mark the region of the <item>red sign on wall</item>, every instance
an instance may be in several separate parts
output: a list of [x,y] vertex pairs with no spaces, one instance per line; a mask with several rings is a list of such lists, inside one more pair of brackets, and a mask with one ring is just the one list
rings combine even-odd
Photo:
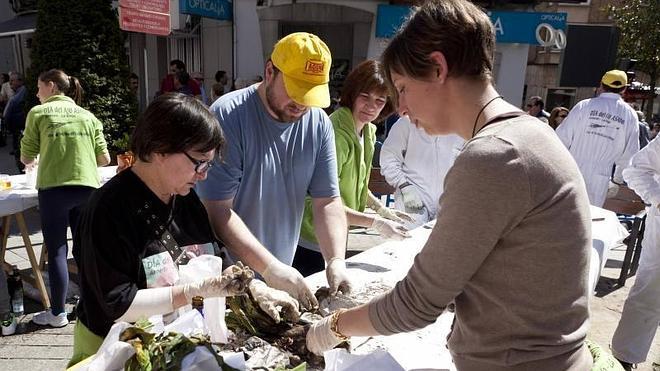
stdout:
[[170,34],[170,25],[169,0],[120,0],[119,7],[119,13],[120,27],[122,30],[143,33],[161,35],[165,36]]
[[120,0],[119,4],[121,7],[130,8],[137,10],[141,10],[151,12],[170,14],[169,4],[171,2],[168,0]]

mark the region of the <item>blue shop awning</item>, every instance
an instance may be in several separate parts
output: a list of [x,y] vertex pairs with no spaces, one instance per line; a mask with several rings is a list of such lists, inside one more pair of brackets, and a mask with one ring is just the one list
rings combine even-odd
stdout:
[[7,37],[16,35],[20,34],[31,33],[35,31],[36,26],[37,14],[35,13],[31,13],[29,14],[24,14],[18,15],[13,18],[6,21],[0,23],[0,37]]

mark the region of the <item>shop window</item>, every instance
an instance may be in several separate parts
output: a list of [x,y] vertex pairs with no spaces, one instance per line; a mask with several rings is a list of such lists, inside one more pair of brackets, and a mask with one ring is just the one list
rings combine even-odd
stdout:
[[198,72],[203,70],[202,61],[201,30],[201,26],[200,17],[193,16],[186,19],[184,30],[174,30],[168,38],[168,46],[167,51],[169,60],[179,59],[185,63],[188,72]]
[[545,104],[545,110],[549,112],[555,107],[562,106],[570,109],[575,103],[576,89],[572,88],[547,88],[547,96]]

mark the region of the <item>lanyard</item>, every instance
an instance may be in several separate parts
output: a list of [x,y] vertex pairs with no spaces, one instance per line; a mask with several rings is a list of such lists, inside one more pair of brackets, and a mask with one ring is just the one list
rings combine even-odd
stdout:
[[167,221],[164,223],[155,215],[153,206],[150,202],[146,201],[142,207],[138,209],[137,214],[143,218],[148,226],[152,228],[154,236],[170,255],[176,265],[188,263],[189,258],[180,247],[168,229],[173,219],[173,213],[175,205],[176,196],[174,196]]

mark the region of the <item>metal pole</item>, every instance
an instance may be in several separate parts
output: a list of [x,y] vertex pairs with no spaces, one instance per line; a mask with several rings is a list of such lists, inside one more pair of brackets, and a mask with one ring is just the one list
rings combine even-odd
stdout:
[[232,25],[231,32],[232,54],[232,80],[230,81],[230,85],[229,90],[233,86],[237,75],[235,70],[236,66],[236,50],[237,46],[236,45],[235,33],[236,21],[235,23],[236,15],[236,4],[235,6],[237,0],[232,0],[232,20],[231,18]]

